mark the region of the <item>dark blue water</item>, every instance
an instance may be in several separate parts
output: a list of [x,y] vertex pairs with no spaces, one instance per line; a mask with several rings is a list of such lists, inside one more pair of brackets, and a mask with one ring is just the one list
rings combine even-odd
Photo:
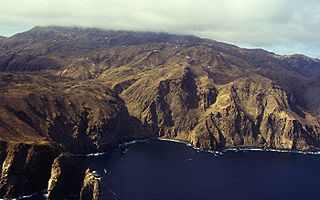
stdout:
[[[183,144],[169,142],[163,141],[153,140],[146,143],[138,143],[129,146],[129,150],[125,155],[115,152],[103,156],[86,158],[84,162],[88,164],[102,176],[104,181],[103,188],[110,187],[113,192],[117,194],[118,200],[174,200],[178,199],[191,200],[197,199],[206,200],[246,200],[250,199],[265,200],[281,200],[288,199],[292,200],[311,199],[320,200],[320,155],[306,155],[287,153],[263,152],[229,152],[225,153],[221,156],[215,156],[209,153],[199,152]],[[103,172],[105,168],[107,173]]]

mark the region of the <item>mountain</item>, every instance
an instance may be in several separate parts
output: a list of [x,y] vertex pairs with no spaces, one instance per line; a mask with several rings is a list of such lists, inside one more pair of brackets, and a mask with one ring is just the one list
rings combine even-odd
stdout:
[[[41,150],[37,151],[39,144],[53,155],[45,159],[36,157],[33,159],[47,164],[48,170],[44,170],[43,176],[37,189],[41,189],[50,176],[50,167],[57,154],[66,152],[79,153],[87,153],[106,150],[117,146],[119,142],[136,138],[163,137],[186,141],[199,148],[217,150],[234,147],[271,148],[310,151],[318,151],[320,147],[320,78],[320,60],[302,55],[281,56],[261,49],[246,49],[224,43],[192,36],[183,36],[161,33],[117,31],[64,27],[36,27],[28,31],[0,40],[0,103],[0,137],[3,144],[0,155],[2,163],[10,163],[13,172],[3,167],[0,182],[0,195],[8,197],[25,194],[30,184],[37,171],[32,175],[19,173],[25,182],[14,182],[16,165],[24,165],[26,170],[31,169],[27,159],[28,155],[41,155]],[[21,151],[21,144],[26,150]]]

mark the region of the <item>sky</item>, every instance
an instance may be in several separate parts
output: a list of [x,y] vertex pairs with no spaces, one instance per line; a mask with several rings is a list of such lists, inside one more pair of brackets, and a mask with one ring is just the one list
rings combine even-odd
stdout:
[[177,34],[189,34],[238,45],[242,47],[255,48],[261,48],[281,54],[291,54],[298,53],[320,58],[320,0],[0,0],[0,35],[10,36],[16,33],[25,31],[37,25],[44,26],[50,25],[92,27],[107,29],[124,30],[165,32]]

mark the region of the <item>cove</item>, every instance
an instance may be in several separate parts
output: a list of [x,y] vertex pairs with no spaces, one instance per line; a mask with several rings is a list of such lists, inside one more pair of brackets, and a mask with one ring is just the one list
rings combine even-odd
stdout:
[[[128,145],[128,151],[123,155],[119,152],[112,152],[101,156],[84,158],[84,162],[101,175],[102,179],[102,200],[106,196],[108,192],[112,192],[116,194],[118,200],[138,200],[205,199],[237,200],[257,199],[261,200],[278,199],[319,199],[320,191],[320,155],[307,155],[291,153],[241,151],[237,152],[228,151],[219,156],[206,152],[202,152],[182,144],[166,141],[150,140],[145,142]],[[110,187],[112,191],[105,191],[103,188]]]

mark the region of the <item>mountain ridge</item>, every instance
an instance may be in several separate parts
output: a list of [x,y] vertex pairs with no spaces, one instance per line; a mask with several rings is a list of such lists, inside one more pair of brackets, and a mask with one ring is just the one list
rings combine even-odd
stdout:
[[[209,84],[211,88],[217,88],[241,79],[241,77],[260,77],[261,81],[266,78],[286,91],[291,98],[290,103],[294,112],[302,113],[311,111],[312,115],[319,116],[319,109],[317,105],[320,100],[301,89],[311,85],[314,93],[318,93],[318,77],[320,73],[320,61],[303,55],[282,56],[260,49],[244,49],[236,46],[191,36],[184,36],[162,33],[117,31],[106,31],[99,29],[92,29],[68,27],[36,27],[24,33],[18,34],[10,38],[5,42],[0,43],[1,47],[6,46],[11,48],[0,55],[0,71],[29,71],[37,73],[47,73],[57,76],[66,77],[77,80],[99,82],[114,90],[123,98],[130,110],[131,101],[126,92],[132,88],[141,81],[146,81],[155,74],[159,74],[160,85],[154,85],[150,94],[159,89],[167,81],[171,81],[172,72],[176,80],[182,84],[185,78],[194,83],[193,88],[177,88],[176,92],[190,93],[198,100],[193,100],[195,104],[199,104],[199,93],[202,89],[200,85]],[[188,110],[192,110],[183,102],[179,102]],[[143,122],[140,114],[133,115]],[[146,91],[148,87],[140,85],[141,89]],[[134,106],[140,105],[138,101],[133,101]],[[290,80],[299,80],[300,84],[296,82]],[[166,113],[162,117],[168,117]],[[168,100],[164,99],[169,106]],[[184,78],[185,71],[188,72]],[[207,79],[203,84],[203,79]],[[195,91],[187,91],[191,89]]]
[[34,31],[48,30],[49,29],[53,30],[53,29],[64,32],[69,31],[75,30],[80,31],[94,31],[99,32],[120,33],[129,33],[146,34],[161,35],[165,35],[173,37],[175,36],[180,37],[185,37],[201,39],[203,41],[207,42],[209,41],[231,46],[238,48],[255,51],[263,51],[267,53],[270,53],[285,57],[298,56],[309,57],[307,58],[319,60],[320,58],[316,57],[309,56],[302,54],[297,53],[291,54],[278,54],[271,51],[265,50],[267,49],[256,47],[258,48],[247,48],[232,44],[231,43],[218,41],[210,38],[202,37],[194,35],[182,34],[173,33],[165,32],[142,31],[136,31],[124,30],[108,29],[96,28],[73,26],[35,26],[29,30],[18,33],[12,35],[7,37],[3,36],[0,36],[2,39],[6,39],[15,38],[23,35],[26,33]]

